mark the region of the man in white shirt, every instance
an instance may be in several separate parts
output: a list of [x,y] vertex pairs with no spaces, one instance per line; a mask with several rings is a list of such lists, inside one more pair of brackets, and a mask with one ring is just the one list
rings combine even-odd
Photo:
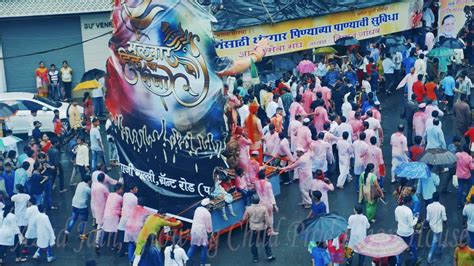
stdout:
[[249,101],[248,96],[247,96],[243,98],[243,105],[237,110],[239,115],[240,121],[240,125],[243,126],[244,126],[244,122],[247,118],[249,114]]
[[165,248],[164,253],[164,265],[167,266],[184,266],[189,259],[186,253],[183,248],[182,248],[177,244],[179,240],[180,239],[173,240],[173,244]]
[[392,92],[390,90],[394,87],[395,83],[394,72],[395,74],[395,64],[392,59],[390,55],[390,53],[386,53],[382,62],[383,70],[384,71],[385,85],[386,93],[389,94]]
[[466,224],[468,233],[469,235],[469,246],[474,249],[474,197],[471,197],[470,202],[467,202],[463,209],[463,216],[467,216],[466,217],[464,221],[464,224]]
[[92,160],[91,167],[94,171],[95,170],[98,162],[99,156],[105,165],[107,163],[106,162],[104,154],[104,147],[100,131],[100,123],[99,119],[95,117],[92,121],[92,127],[90,131],[90,139],[92,155]]
[[353,140],[352,133],[353,135],[353,130],[350,124],[348,123],[347,122],[347,118],[343,116],[339,116],[340,124],[336,127],[334,135],[340,138],[342,137],[343,132],[348,132],[349,134],[349,140],[352,144],[352,138]]
[[[425,76],[426,76],[426,72],[427,68],[424,54],[422,53],[421,53],[418,58],[415,62],[414,66],[415,70],[415,75],[417,76],[421,74],[424,78]],[[423,77],[423,81],[424,79]]]
[[99,83],[100,85],[101,86],[92,90],[92,99],[94,107],[94,112],[96,116],[96,117],[101,116],[104,112],[104,94],[105,82],[104,77],[100,77],[99,75],[96,75],[96,79]]
[[24,190],[24,188],[22,184],[16,184],[16,189],[18,193],[13,195],[10,200],[15,203],[14,213],[17,218],[17,223],[20,228],[22,232],[24,232],[24,228],[28,225],[28,222],[26,218],[26,210],[28,202],[30,199],[30,195],[26,194]]
[[365,75],[365,76],[363,80],[362,81],[361,86],[367,94],[371,92],[372,92],[371,87],[369,80],[370,79],[370,75],[366,74]]
[[[354,209],[354,214],[348,218],[348,235],[350,236],[348,246],[349,248],[354,249],[354,246],[358,244],[365,239],[367,235],[367,231],[370,227],[370,224],[367,218],[363,213],[363,209],[361,205],[357,205]],[[359,254],[359,265],[364,265],[365,255]]]
[[443,223],[447,221],[446,211],[444,206],[439,203],[439,193],[435,192],[432,197],[433,202],[427,206],[426,221],[429,222],[430,227],[433,233],[433,237],[432,242],[428,256],[427,261],[429,264],[433,264],[433,256],[436,250],[439,246],[439,241],[441,240],[441,236],[443,229]]
[[277,95],[273,95],[272,101],[270,101],[267,105],[265,109],[266,110],[266,114],[269,119],[273,117],[275,115],[276,111],[276,110],[279,106],[278,102],[279,100],[279,96]]
[[396,182],[395,175],[395,170],[399,165],[403,163],[408,162],[408,152],[407,139],[405,135],[403,134],[404,130],[404,124],[399,124],[396,132],[391,135],[390,144],[392,147],[392,152],[391,175],[391,182],[392,184]]
[[404,205],[396,207],[395,212],[395,219],[398,224],[397,227],[397,234],[406,242],[409,247],[412,261],[414,264],[418,260],[417,247],[417,236],[414,232],[414,227],[418,221],[418,217],[413,215],[413,213],[410,207],[412,203],[412,196],[404,196],[403,201]]
[[79,171],[82,179],[83,181],[89,168],[89,149],[87,145],[84,141],[84,137],[80,136],[77,139],[77,145],[73,151],[75,154],[75,166],[73,169],[72,174],[70,180],[70,185],[76,185],[75,181],[74,183],[76,172],[76,167]]
[[77,186],[72,201],[72,216],[68,220],[67,227],[65,233],[65,240],[67,243],[69,233],[71,232],[78,218],[80,219],[79,229],[80,233],[80,239],[83,240],[87,239],[86,235],[84,235],[85,226],[88,220],[88,202],[91,196],[91,189],[90,187],[92,182],[89,176],[86,176]]

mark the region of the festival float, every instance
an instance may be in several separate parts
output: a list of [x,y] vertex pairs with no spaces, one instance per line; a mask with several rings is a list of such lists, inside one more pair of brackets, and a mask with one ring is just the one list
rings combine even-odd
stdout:
[[[223,77],[247,71],[252,63],[260,61],[265,53],[266,39],[262,40],[248,57],[236,61],[218,58],[211,29],[211,22],[216,20],[203,7],[190,0],[137,0],[123,1],[115,0],[112,16],[114,29],[109,44],[111,55],[107,62],[107,89],[106,104],[114,119],[113,133],[119,152],[121,173],[126,182],[138,183],[141,197],[145,197],[148,206],[177,219],[191,224],[194,210],[202,199],[209,196],[214,191],[215,177],[233,178],[234,169],[230,168],[225,155],[226,144],[233,130],[227,128],[224,116]],[[231,194],[233,200],[229,202],[218,197],[211,200],[214,207],[212,213],[213,228],[216,236],[240,226],[245,206],[240,194],[234,190]],[[279,179],[275,169],[269,168],[268,173],[276,196],[280,191]],[[230,204],[234,215],[223,216],[222,209]]]

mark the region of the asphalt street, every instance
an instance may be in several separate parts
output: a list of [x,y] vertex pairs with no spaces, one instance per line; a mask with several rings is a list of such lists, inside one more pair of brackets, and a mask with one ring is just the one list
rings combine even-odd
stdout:
[[[297,205],[301,200],[297,183],[282,187],[282,192],[277,198],[277,202],[280,212],[275,215],[275,229],[281,233],[272,239],[272,246],[273,252],[277,259],[270,263],[265,262],[263,247],[259,249],[261,263],[253,265],[311,265],[311,258],[303,242],[297,237],[296,230],[297,224],[306,217],[308,211]],[[58,188],[54,192],[53,196],[54,204],[60,208],[49,213],[51,220],[56,231],[57,244],[53,249],[57,260],[49,265],[73,266],[84,265],[87,259],[95,259],[99,265],[112,265],[119,266],[128,264],[126,258],[118,258],[117,253],[104,247],[101,257],[94,254],[94,239],[90,239],[85,242],[78,241],[77,234],[72,233],[68,245],[64,244],[64,229],[71,212],[71,201],[74,191],[74,187],[68,187],[68,191],[63,194],[58,194]],[[253,264],[249,246],[250,239],[243,229],[237,229],[219,238],[219,246],[217,251],[210,253],[209,264],[214,265],[221,265],[232,266]],[[444,231],[443,238],[446,248],[441,259],[436,265],[451,265],[453,258],[453,250],[462,230],[462,218],[461,211],[456,208],[456,194],[452,192],[447,194],[441,194],[441,203],[446,206],[448,218],[447,227]],[[384,139],[383,152],[388,173],[391,160],[390,136],[395,130],[397,125],[403,121],[399,117],[400,109],[403,104],[401,92],[390,96],[381,95],[382,109],[382,123],[384,130]],[[394,218],[395,199],[391,195],[393,188],[387,176],[385,184],[387,206],[379,202],[377,212],[376,223],[371,226],[369,234],[382,232],[395,233],[396,225]],[[329,193],[330,210],[347,218],[351,214],[357,198],[354,182],[346,184],[344,190],[338,190]],[[423,260],[422,265],[427,265],[426,259],[431,241],[425,231],[419,242],[419,255]],[[452,116],[442,118],[446,141],[450,144],[453,134],[454,120]],[[68,158],[64,156],[63,161],[65,172],[65,183],[68,184],[71,172],[71,164]],[[30,261],[22,265],[31,265],[46,264],[46,261],[36,262]],[[118,179],[118,172],[116,168],[111,175]],[[91,217],[87,226],[91,230]],[[366,259],[366,265],[370,265],[370,259]],[[337,177],[331,176],[333,183]]]

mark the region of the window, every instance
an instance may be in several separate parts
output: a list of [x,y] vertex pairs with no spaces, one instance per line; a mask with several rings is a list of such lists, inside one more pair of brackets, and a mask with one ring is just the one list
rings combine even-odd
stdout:
[[21,102],[22,101],[12,100],[6,100],[8,101],[4,101],[2,102],[18,110],[28,110],[30,109]]
[[55,102],[48,99],[47,98],[39,97],[35,95],[34,98],[34,99],[38,101],[46,104],[55,108],[59,108],[62,104],[61,102]]
[[37,111],[42,110],[43,106],[37,103],[32,101],[31,101],[26,100],[22,101],[25,106],[26,106],[28,110],[33,110]]

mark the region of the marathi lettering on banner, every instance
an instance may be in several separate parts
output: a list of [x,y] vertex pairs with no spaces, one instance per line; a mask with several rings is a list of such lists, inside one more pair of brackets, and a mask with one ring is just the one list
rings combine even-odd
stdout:
[[139,183],[140,195],[147,199],[147,205],[158,208],[166,208],[166,211],[176,214],[209,194],[213,183],[212,174],[215,168],[225,166],[222,154],[225,148],[226,131],[223,113],[224,100],[222,93],[222,82],[216,74],[215,60],[216,56],[210,25],[211,16],[193,1],[159,0],[144,0],[116,1],[113,16],[114,32],[109,44],[112,54],[107,63],[107,94],[106,103],[114,118],[114,127],[112,132],[119,151],[121,165],[120,170],[126,181]]
[[231,31],[215,32],[217,54],[221,57],[225,56],[236,58],[248,56],[253,50],[256,43],[263,38],[268,38],[270,46],[267,50],[267,55],[275,55],[287,53],[319,47],[334,45],[336,40],[345,36],[351,36],[360,40],[416,28],[421,26],[421,19],[423,0],[410,0],[362,9],[338,13],[317,17],[286,21],[279,23],[247,27]]

